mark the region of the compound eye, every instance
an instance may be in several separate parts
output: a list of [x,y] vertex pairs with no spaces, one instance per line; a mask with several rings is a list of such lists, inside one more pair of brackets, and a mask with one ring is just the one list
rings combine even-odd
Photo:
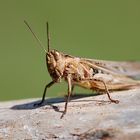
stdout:
[[59,54],[60,53],[56,52],[56,55],[59,56]]
[[60,56],[61,55],[57,52],[55,52],[55,59],[58,60],[59,60]]

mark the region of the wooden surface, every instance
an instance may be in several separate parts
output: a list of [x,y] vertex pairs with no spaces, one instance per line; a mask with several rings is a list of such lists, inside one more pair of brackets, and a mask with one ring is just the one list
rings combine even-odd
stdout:
[[33,104],[40,100],[36,99],[30,99],[4,102],[0,102],[0,140],[21,140],[25,139],[30,140],[47,139],[71,140],[76,139],[74,140],[81,139],[106,139],[111,140],[109,139],[135,140],[140,138],[140,89],[134,89],[132,90],[122,91],[110,93],[113,99],[117,99],[121,102],[118,104],[110,103],[108,100],[107,95],[91,96],[84,95],[82,96],[76,96],[72,98],[68,105],[68,111],[64,118],[60,119],[61,114],[64,109],[64,103],[63,98],[51,98],[47,99],[42,107],[36,107],[38,108],[33,107]]

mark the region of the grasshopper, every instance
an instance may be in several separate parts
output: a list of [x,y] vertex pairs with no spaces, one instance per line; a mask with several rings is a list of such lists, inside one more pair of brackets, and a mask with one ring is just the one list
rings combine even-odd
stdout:
[[111,91],[118,90],[125,90],[134,88],[140,86],[140,81],[132,79],[135,77],[139,75],[140,75],[140,62],[128,61],[117,62],[115,61],[110,61],[91,59],[76,57],[66,54],[63,53],[54,49],[50,49],[50,37],[48,21],[46,24],[48,50],[45,49],[41,42],[30,27],[28,23],[25,20],[24,22],[32,33],[37,41],[38,41],[41,47],[42,47],[46,54],[46,62],[48,70],[49,73],[52,79],[51,83],[46,84],[42,98],[43,99],[39,102],[40,103],[34,104],[39,106],[43,104],[45,97],[47,89],[56,83],[60,82],[62,78],[63,79],[67,82],[68,86],[68,89],[65,104],[65,108],[62,114],[61,119],[66,113],[69,100],[73,87],[76,85],[93,90],[105,92],[108,96],[109,100],[114,103],[119,103],[119,100],[112,99],[109,92]]

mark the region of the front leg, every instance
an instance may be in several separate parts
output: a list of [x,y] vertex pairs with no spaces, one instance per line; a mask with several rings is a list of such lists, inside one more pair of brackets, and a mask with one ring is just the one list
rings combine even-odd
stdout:
[[[71,92],[71,97],[74,96],[74,93],[73,93],[75,85],[73,84],[72,83]],[[64,95],[65,101],[68,95]]]
[[61,116],[61,120],[63,118],[67,111],[67,107],[71,93],[72,87],[71,76],[69,75],[67,76],[68,88],[68,94],[66,98],[65,107],[63,114]]
[[42,105],[45,99],[45,95],[46,95],[47,88],[51,87],[55,82],[56,81],[53,81],[51,82],[45,86],[44,91],[42,98],[42,99],[39,103],[35,103],[34,106],[38,106]]

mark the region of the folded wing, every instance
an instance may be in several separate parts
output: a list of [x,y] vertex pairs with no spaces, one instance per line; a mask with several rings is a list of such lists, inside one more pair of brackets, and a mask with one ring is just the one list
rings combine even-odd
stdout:
[[89,63],[89,65],[93,66],[92,65],[94,66],[92,67],[96,67],[104,71],[112,74],[116,74],[128,76],[135,78],[140,78],[140,62],[132,61],[108,61],[104,60],[88,59],[82,59],[82,61]]

